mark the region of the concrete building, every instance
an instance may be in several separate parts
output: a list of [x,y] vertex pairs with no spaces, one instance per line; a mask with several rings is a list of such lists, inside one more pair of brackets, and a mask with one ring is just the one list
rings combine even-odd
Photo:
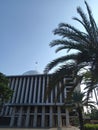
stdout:
[[[61,83],[59,83],[51,93],[49,97],[46,101],[44,101],[44,97],[47,87],[47,85],[49,81],[49,78],[53,75],[36,74],[30,75],[26,73],[24,75],[16,76],[8,76],[9,81],[9,88],[10,86],[12,90],[14,90],[13,96],[12,96],[10,101],[5,105],[1,112],[1,115],[3,115],[2,121],[2,125],[6,125],[10,127],[23,127],[30,128],[28,127],[34,128],[38,127],[42,128],[47,127],[55,127],[68,126],[69,124],[69,111],[63,106],[64,102],[64,100],[66,97],[68,92],[69,92],[73,85],[73,78],[71,77],[67,77],[61,81],[63,82]],[[61,94],[60,95],[56,104],[54,100],[59,89],[62,83],[65,83],[66,81],[66,87],[63,93]]]

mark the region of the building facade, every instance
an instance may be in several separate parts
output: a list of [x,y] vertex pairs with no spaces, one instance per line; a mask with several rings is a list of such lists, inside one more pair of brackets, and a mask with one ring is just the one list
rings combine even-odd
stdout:
[[[8,76],[9,82],[9,87],[14,91],[13,96],[12,96],[10,101],[4,106],[1,112],[2,117],[2,124],[11,127],[35,128],[38,127],[42,128],[47,127],[55,127],[68,126],[69,124],[69,113],[68,109],[65,109],[64,104],[64,99],[66,98],[67,94],[73,86],[74,82],[72,77],[67,77],[63,79],[61,84],[60,82],[56,87],[55,87],[46,101],[44,101],[44,97],[46,92],[48,82],[52,75],[36,74],[38,75],[30,75],[12,76]],[[54,100],[57,94],[57,93],[60,89],[60,87],[62,83],[67,83],[66,84],[66,88],[65,88],[63,93],[61,94],[60,95],[57,102],[55,104],[55,100]]]

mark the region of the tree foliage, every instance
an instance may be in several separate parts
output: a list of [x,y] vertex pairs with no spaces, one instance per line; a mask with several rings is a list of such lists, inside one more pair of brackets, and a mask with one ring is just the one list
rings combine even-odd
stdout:
[[4,103],[5,103],[9,100],[13,93],[13,92],[9,87],[8,85],[9,81],[4,74],[0,73],[0,106],[2,107]]
[[95,108],[94,105],[94,104],[96,104],[89,99],[88,101],[86,97],[85,99],[85,94],[79,91],[75,91],[74,93],[73,91],[72,98],[70,100],[66,100],[65,98],[65,107],[73,109],[71,108],[74,108],[78,114],[79,120],[80,130],[83,130],[84,128],[83,113],[82,115],[83,111],[83,107],[85,106],[88,107],[89,106],[93,108]]
[[92,109],[90,114],[89,115],[92,120],[98,120],[98,109]]
[[[77,8],[77,12],[80,16],[80,19],[76,17],[75,17],[72,19],[81,24],[85,31],[84,32],[73,26],[69,24],[65,23],[60,23],[56,29],[54,31],[54,35],[57,35],[61,37],[60,39],[54,40],[50,43],[50,47],[57,47],[56,52],[56,53],[61,51],[64,50],[65,50],[65,55],[53,60],[52,62],[48,63],[46,67],[44,72],[46,73],[50,72],[53,68],[57,68],[56,69],[53,74],[52,78],[49,82],[48,94],[50,92],[52,88],[58,84],[63,78],[70,75],[71,76],[75,77],[76,84],[73,86],[72,90],[76,87],[79,82],[85,77],[86,81],[90,81],[89,82],[85,82],[86,85],[87,97],[89,97],[89,95],[92,91],[94,88],[98,87],[98,45],[98,28],[96,23],[94,19],[91,11],[89,6],[85,0],[86,10],[87,8],[87,14],[85,13],[84,12],[81,7],[79,7]],[[67,51],[69,53],[66,53],[66,49]],[[65,89],[60,89],[63,90]]]

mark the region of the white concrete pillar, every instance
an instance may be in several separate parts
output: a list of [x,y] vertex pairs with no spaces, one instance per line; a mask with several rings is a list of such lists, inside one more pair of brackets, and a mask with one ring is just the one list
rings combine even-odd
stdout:
[[5,113],[5,109],[4,108],[5,106],[1,107],[0,106],[1,111],[0,112],[0,116],[3,116]]
[[55,88],[55,96],[57,99],[57,85]]
[[16,93],[18,82],[18,78],[16,78],[14,91],[12,98],[12,103],[15,103],[15,98],[17,93]]
[[13,127],[14,126],[15,116],[15,112],[16,108],[14,107],[13,106],[12,114],[10,122],[10,127]]
[[27,81],[27,83],[25,91],[25,96],[24,103],[27,103],[28,94],[29,88],[29,82],[30,78],[28,78]]
[[5,115],[7,115],[9,110],[9,109],[8,105],[5,110],[4,116]]
[[22,115],[23,107],[21,107],[19,113],[18,122],[17,123],[17,127],[21,127],[22,121]]
[[[33,102],[34,103],[35,103],[36,97],[36,91],[38,91],[36,87],[37,87],[37,77],[35,77],[35,80],[34,89]],[[38,95],[37,94],[37,96],[38,96]]]
[[25,127],[28,127],[29,126],[30,114],[30,107],[28,107],[27,110],[25,123]]
[[9,113],[11,116],[12,113],[12,109],[13,111],[12,107],[10,107],[10,111]]
[[57,107],[58,109],[57,113],[58,111],[58,128],[61,128],[62,127],[61,116],[61,111],[60,106]]
[[20,103],[23,103],[24,97],[25,86],[26,78],[24,76],[23,83],[22,90],[21,94]]
[[69,127],[70,124],[69,119],[69,112],[67,108],[66,111],[66,127]]
[[33,127],[37,127],[37,107],[35,107],[34,114]]
[[49,127],[53,127],[53,110],[52,106],[50,106],[50,110],[49,121]]
[[45,106],[43,106],[42,109],[42,114],[41,123],[41,127],[45,127]]
[[42,103],[44,103],[44,96],[45,84],[45,77],[43,77],[43,81],[42,90]]
[[41,84],[41,77],[39,77],[39,81],[38,88],[38,94],[37,103],[41,102],[40,101],[40,96]]
[[[61,92],[59,97],[60,97],[60,103],[62,103],[62,94]],[[59,84],[60,90],[61,91],[61,81]]]
[[20,78],[18,89],[16,101],[16,103],[19,103],[20,98],[19,100],[19,96],[21,93],[20,89],[21,90],[22,78]]
[[50,102],[53,103],[53,89],[51,92],[51,98]]
[[34,79],[32,77],[30,87],[29,99],[29,103],[31,103],[32,99],[32,93],[33,85],[33,81]]
[[[11,85],[11,89],[14,90],[14,89],[15,85],[14,87],[15,78],[13,78]],[[10,102],[12,103],[13,96]],[[14,96],[15,91],[13,94]]]
[[[46,82],[47,86],[46,84],[46,91],[49,83],[49,77],[47,77],[47,84]],[[49,97],[47,97],[46,103],[49,103]]]

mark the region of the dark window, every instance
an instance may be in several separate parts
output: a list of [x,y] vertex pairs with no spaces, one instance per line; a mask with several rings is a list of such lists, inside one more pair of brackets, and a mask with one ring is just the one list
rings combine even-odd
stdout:
[[34,113],[34,107],[32,106],[30,110],[30,113]]
[[63,106],[61,109],[61,113],[65,113],[65,108]]
[[38,113],[42,113],[42,107],[38,107]]
[[37,127],[41,127],[41,116],[39,114],[37,117]]
[[49,106],[45,107],[45,113],[49,113],[49,107],[47,107]]
[[49,116],[47,114],[45,117],[45,127],[49,127]]
[[57,106],[54,106],[53,109],[53,113],[57,113]]
[[24,107],[23,109],[23,113],[27,113],[27,107]]

